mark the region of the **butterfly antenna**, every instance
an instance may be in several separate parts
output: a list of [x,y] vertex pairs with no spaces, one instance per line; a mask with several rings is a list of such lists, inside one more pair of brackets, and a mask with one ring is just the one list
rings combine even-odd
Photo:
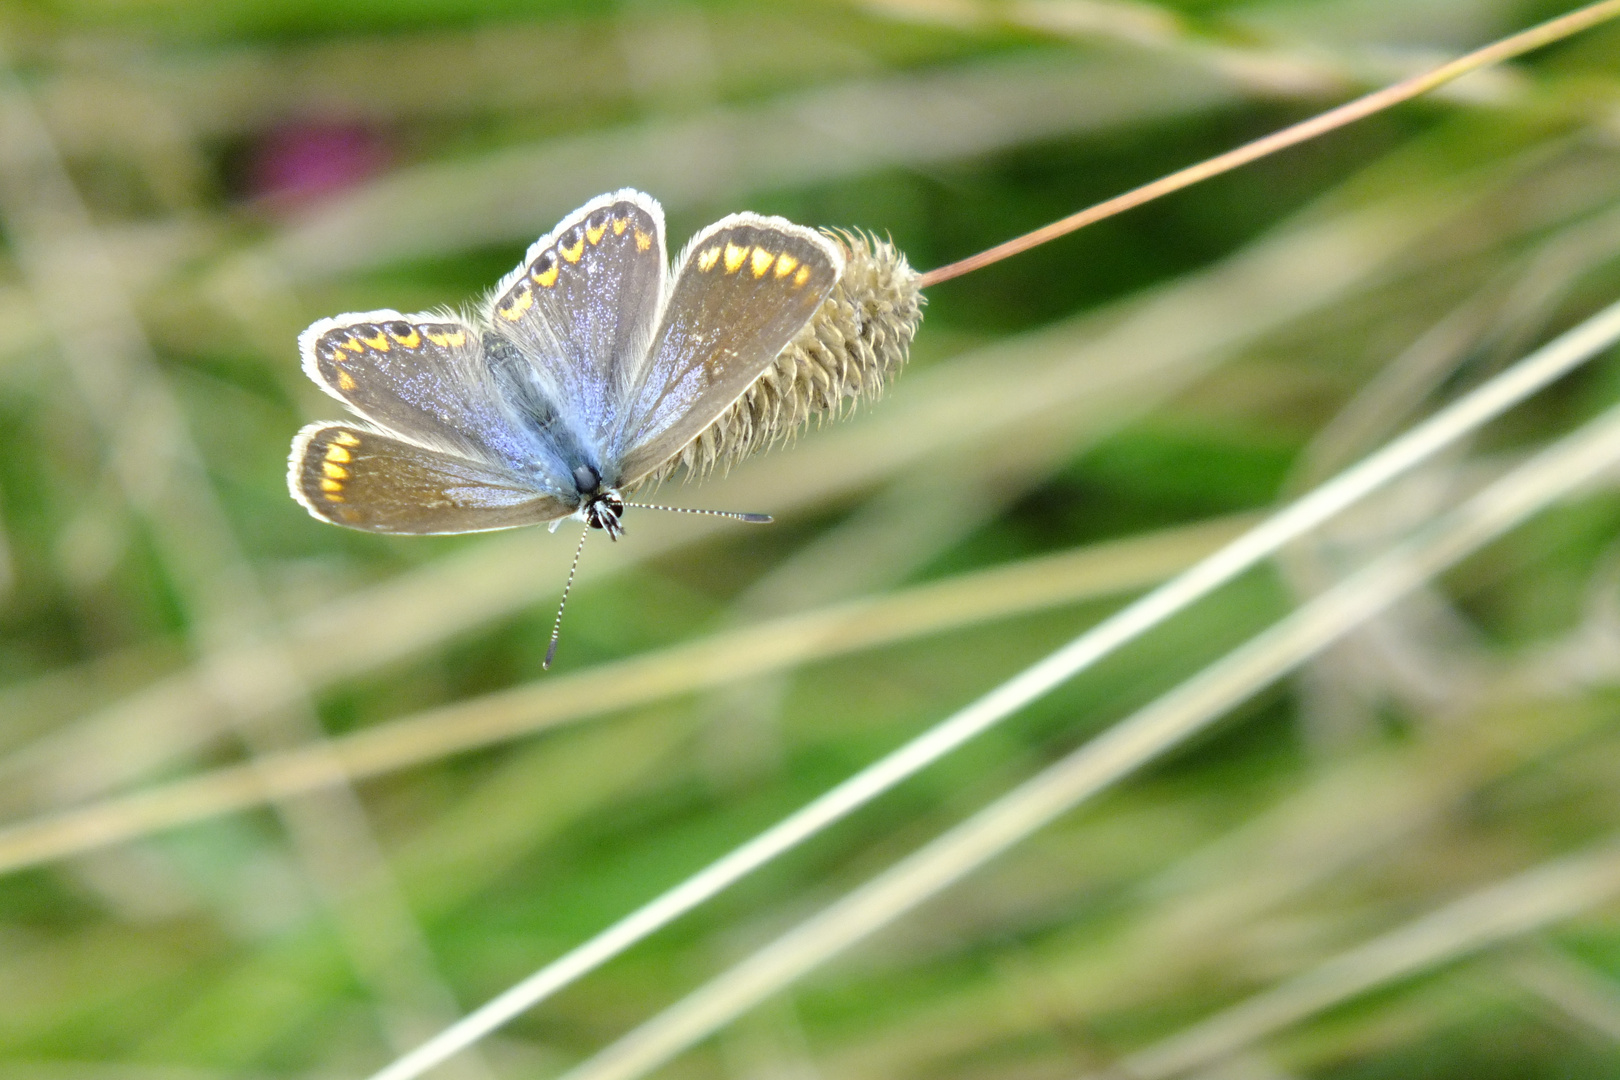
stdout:
[[774,520],[769,514],[751,513],[689,508],[650,504],[625,503],[625,507],[631,507],[671,512],[723,517],[751,523],[770,523]]
[[556,653],[560,637],[560,631],[564,609],[577,571],[585,542],[590,530],[584,529],[577,547],[559,604],[548,648],[543,663],[543,669],[549,670]]

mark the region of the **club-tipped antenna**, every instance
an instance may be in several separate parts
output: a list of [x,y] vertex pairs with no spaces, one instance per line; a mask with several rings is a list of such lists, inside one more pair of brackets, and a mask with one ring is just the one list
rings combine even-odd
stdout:
[[739,512],[703,509],[698,509],[652,504],[624,503],[626,507],[692,514],[723,517],[750,523],[771,523],[773,519],[769,514]]
[[549,670],[555,656],[558,646],[563,613],[579,564],[585,542],[591,530],[583,529],[559,603],[549,644],[543,663],[543,670]]

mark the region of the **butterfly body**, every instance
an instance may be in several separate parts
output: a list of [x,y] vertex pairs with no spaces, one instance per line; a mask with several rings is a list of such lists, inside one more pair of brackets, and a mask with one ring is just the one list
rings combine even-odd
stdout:
[[[305,371],[358,416],[356,421],[311,424],[295,438],[289,471],[290,493],[316,517],[335,524],[383,533],[460,533],[577,519],[616,538],[623,533],[624,493],[684,465],[696,471],[743,454],[882,382],[872,362],[874,340],[887,349],[882,367],[898,367],[920,314],[914,276],[888,245],[854,244],[771,216],[734,214],[701,231],[668,265],[661,208],[645,194],[625,190],[591,200],[540,240],[472,315],[366,312],[317,321],[299,338]],[[869,280],[874,253],[889,255],[884,272],[910,291],[899,299],[840,293],[851,258]]]

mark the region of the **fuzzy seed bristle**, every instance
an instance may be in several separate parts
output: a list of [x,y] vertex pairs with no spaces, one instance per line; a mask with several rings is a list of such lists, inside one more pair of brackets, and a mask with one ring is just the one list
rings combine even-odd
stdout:
[[923,312],[918,276],[894,244],[859,231],[822,230],[844,248],[845,268],[839,281],[808,324],[736,402],[646,482],[654,485],[679,470],[687,478],[696,478],[732,464],[764,448],[791,438],[811,421],[839,417],[861,400],[877,397],[905,363]]

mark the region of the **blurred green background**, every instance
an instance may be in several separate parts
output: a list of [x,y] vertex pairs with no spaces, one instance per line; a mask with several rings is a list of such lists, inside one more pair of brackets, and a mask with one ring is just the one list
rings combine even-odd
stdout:
[[[0,7],[0,924],[0,1076],[25,1080],[188,1080],[361,1077],[1193,561],[1279,499],[1306,489],[1620,294],[1620,30],[1608,27],[932,291],[910,369],[884,400],[668,500],[776,514],[772,528],[642,514],[621,544],[587,550],[555,669],[540,669],[575,527],[453,538],[379,538],[317,524],[285,494],[285,454],[299,425],[341,412],[299,372],[296,333],[322,315],[469,304],[571,208],[603,190],[637,185],[663,200],[672,242],[739,208],[891,235],[919,269],[952,260],[1562,10],[1558,4],[1501,0],[651,2],[12,0]],[[1563,502],[1414,595],[1212,730],[740,1020],[659,1074],[743,1080],[1092,1076],[1449,903],[1610,840],[1620,825],[1620,499],[1612,482]],[[1238,643],[1620,396],[1613,356],[1585,370],[501,1031],[437,1075],[465,1080],[553,1076]],[[1620,1077],[1619,884],[1491,940],[1300,1014],[1174,1076],[1367,1078]]]

